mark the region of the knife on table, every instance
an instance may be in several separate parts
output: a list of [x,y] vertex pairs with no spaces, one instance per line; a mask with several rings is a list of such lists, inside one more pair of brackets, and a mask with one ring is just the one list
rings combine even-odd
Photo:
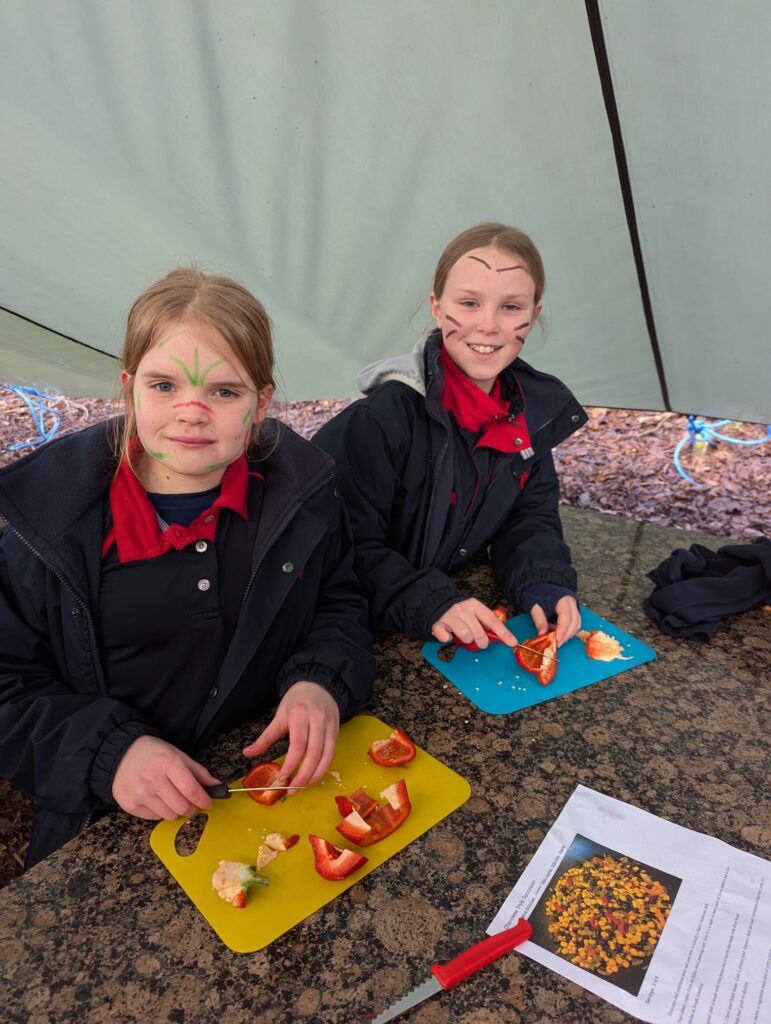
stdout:
[[229,799],[232,793],[238,793],[261,792],[270,791],[284,791],[305,789],[305,786],[279,786],[249,787],[229,788],[226,784],[204,785],[204,789],[209,796],[215,799]]
[[520,918],[515,926],[479,942],[447,963],[431,966],[432,976],[395,1002],[373,1020],[371,1024],[385,1024],[404,1014],[443,989],[449,989],[528,939],[532,936],[533,928],[527,920]]

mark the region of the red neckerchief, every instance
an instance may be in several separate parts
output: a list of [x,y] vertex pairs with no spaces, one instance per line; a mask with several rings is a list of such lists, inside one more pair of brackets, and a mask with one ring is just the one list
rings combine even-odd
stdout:
[[439,356],[444,372],[444,389],[442,400],[446,410],[453,413],[460,427],[473,433],[483,432],[474,447],[490,447],[505,452],[526,452],[532,448],[524,412],[514,419],[509,419],[509,403],[502,399],[500,381],[497,377],[489,395],[462,372],[443,346],[440,350]]
[[227,467],[222,479],[220,493],[210,508],[204,511],[187,527],[172,523],[165,531],[160,528],[156,511],[144,488],[127,461],[123,459],[110,487],[109,498],[113,522],[113,527],[105,539],[102,550],[102,558],[116,543],[119,561],[123,563],[158,557],[172,548],[179,550],[199,540],[214,542],[219,511],[224,508],[230,508],[244,519],[248,519],[248,465],[247,458],[243,455]]

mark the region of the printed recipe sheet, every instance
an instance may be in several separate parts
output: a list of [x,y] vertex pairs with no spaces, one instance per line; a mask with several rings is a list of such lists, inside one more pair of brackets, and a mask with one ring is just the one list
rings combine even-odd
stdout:
[[534,936],[518,950],[643,1021],[665,1024],[769,1024],[771,1020],[771,863],[580,785],[574,792],[488,929],[490,935],[512,926],[520,916],[530,920]]

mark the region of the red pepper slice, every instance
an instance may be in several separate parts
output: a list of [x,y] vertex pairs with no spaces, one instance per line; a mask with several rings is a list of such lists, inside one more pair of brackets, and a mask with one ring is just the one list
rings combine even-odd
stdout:
[[394,729],[388,738],[374,741],[367,753],[376,764],[387,767],[398,766],[405,764],[413,760],[416,755],[416,747],[407,735],[401,729]]
[[315,861],[315,869],[320,876],[328,880],[340,880],[345,878],[367,862],[368,858],[357,852],[339,847],[318,836],[311,834],[309,840],[313,849]]
[[558,664],[556,638],[552,631],[542,636],[532,638],[516,648],[514,652],[518,663],[527,671],[536,675],[541,685],[548,685],[555,677]]
[[354,809],[343,820],[336,828],[345,838],[359,846],[365,847],[380,841],[394,832],[411,813],[411,805],[405,780],[401,779],[382,791],[381,796],[386,801],[384,805],[371,812],[366,818]]
[[377,802],[373,798],[369,796],[364,788],[360,788],[350,796],[339,796],[335,797],[335,801],[341,814],[344,816],[350,815],[352,811],[357,811],[365,820],[377,807]]
[[[243,782],[244,788],[270,786],[274,785],[281,769],[281,765],[273,762],[266,762],[254,766],[246,775]],[[271,805],[278,801],[285,793],[280,790],[272,791],[268,790],[263,792],[252,792],[248,794],[253,800],[264,805]]]
[[508,617],[507,609],[502,604],[493,609],[492,610],[494,615],[505,625],[507,621]]

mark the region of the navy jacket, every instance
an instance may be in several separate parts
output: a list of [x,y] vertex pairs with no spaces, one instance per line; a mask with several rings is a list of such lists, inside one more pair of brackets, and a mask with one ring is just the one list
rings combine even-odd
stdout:
[[496,459],[493,478],[462,548],[444,566],[435,563],[453,485],[453,445],[463,442],[442,403],[444,384],[439,356],[440,336],[436,331],[417,344],[411,355],[382,361],[364,370],[357,383],[367,396],[345,409],[318,432],[313,441],[333,456],[356,542],[356,569],[367,591],[374,628],[381,633],[399,632],[418,639],[431,638],[431,627],[448,607],[466,597],[448,576],[489,546],[494,573],[508,601],[516,605],[522,588],[538,580],[576,590],[576,578],[563,537],[558,508],[559,486],[550,450],[585,423],[587,416],[570,391],[556,378],[537,371],[518,358],[505,372],[508,390],[516,394],[518,382],[524,397],[526,420],[532,443],[532,452],[501,453]]
[[[102,668],[96,627],[107,494],[115,468],[107,423],[52,442],[0,472],[0,511],[9,523],[0,536],[0,774],[30,796],[38,807],[28,863],[33,863],[77,833],[95,815],[114,804],[110,789],[120,757],[138,736],[159,733],[127,703],[112,698]],[[361,707],[370,693],[374,672],[366,603],[354,573],[350,530],[328,456],[273,420],[263,424],[264,457],[258,466],[267,479],[257,542],[251,555],[253,570],[237,627],[208,701],[201,707],[190,750],[227,729],[259,716],[299,680],[316,681],[331,692],[346,719]],[[186,699],[184,680],[180,680],[180,700]]]

